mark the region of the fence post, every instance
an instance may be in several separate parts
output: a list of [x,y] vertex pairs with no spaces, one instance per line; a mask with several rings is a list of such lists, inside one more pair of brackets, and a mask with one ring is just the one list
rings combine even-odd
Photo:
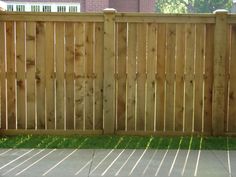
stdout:
[[108,9],[104,9],[104,58],[104,72],[103,93],[103,99],[104,119],[104,134],[114,134],[115,130],[115,82],[114,78],[115,70],[115,15],[116,11],[115,9],[107,8]]
[[228,27],[227,19],[228,17],[228,11],[226,10],[218,10],[214,12],[216,19],[215,32],[214,37],[215,35],[214,44],[214,58],[213,65],[214,63],[213,69],[214,73],[213,84],[213,88],[212,109],[212,121],[213,135],[223,135],[224,133],[224,127],[225,105],[225,93],[226,95],[225,86],[225,81],[226,77],[225,72],[225,64],[226,58]]

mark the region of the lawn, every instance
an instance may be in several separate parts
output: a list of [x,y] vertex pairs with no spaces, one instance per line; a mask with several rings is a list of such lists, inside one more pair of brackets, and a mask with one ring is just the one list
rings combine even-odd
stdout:
[[27,135],[20,135],[18,136],[4,136],[0,137],[0,148],[60,148],[58,149],[65,148],[94,149],[157,149],[189,149],[196,150],[200,149],[211,150],[236,150],[236,138],[232,137],[169,137],[147,136],[143,137],[137,136],[80,136],[76,135],[70,136],[49,136]]

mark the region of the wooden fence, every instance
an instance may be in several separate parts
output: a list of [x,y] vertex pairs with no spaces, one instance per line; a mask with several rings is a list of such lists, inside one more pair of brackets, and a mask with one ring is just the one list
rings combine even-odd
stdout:
[[6,134],[28,133],[91,134],[147,134],[176,135],[197,134],[220,135],[236,133],[236,16],[223,11],[212,14],[178,15],[169,15],[134,13],[117,13],[109,8],[102,13],[82,13],[78,14],[50,13],[18,13],[0,12],[0,35],[1,121],[1,133]]

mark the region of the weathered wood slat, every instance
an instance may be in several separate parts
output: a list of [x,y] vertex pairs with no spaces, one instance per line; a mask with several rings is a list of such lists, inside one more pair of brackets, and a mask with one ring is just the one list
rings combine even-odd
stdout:
[[25,90],[26,86],[25,81],[25,57],[25,23],[23,22],[17,22],[16,25],[16,63],[17,75],[17,79],[16,84],[17,82],[17,128],[20,129],[25,129],[26,125],[26,109]]
[[176,89],[175,96],[176,94],[175,101],[175,130],[178,131],[183,131],[184,110],[184,78],[185,58],[185,47],[186,49],[185,42],[185,24],[177,24],[176,29],[176,53]]
[[65,109],[65,105],[64,107],[65,101],[64,99],[65,95],[64,83],[65,81],[64,75],[65,71],[65,47],[64,43],[65,33],[65,24],[61,22],[60,23],[56,23],[56,43],[55,48],[56,54],[55,52],[56,72],[56,129],[64,129],[65,127],[64,120],[65,122],[65,113],[64,115]]
[[187,25],[186,26],[186,46],[192,46],[186,48],[186,58],[185,75],[186,73],[185,82],[185,126],[184,131],[192,131],[193,129],[193,122],[194,102],[194,63],[195,43],[195,25],[193,24],[189,24]]
[[165,112],[164,114],[165,104],[165,70],[166,60],[165,62],[166,54],[166,25],[164,24],[160,24],[158,25],[157,42],[157,79],[156,94],[157,92],[156,101],[156,107],[157,105],[156,111],[157,109],[156,116],[156,130],[161,131],[165,130],[164,129],[164,120]]
[[75,111],[76,129],[84,130],[85,120],[84,113],[85,103],[85,95],[84,97],[85,91],[85,80],[83,77],[79,77],[85,75],[85,27],[84,23],[76,23],[75,26],[75,73],[76,77],[75,84]]
[[34,22],[27,22],[26,25],[26,58],[27,84],[27,129],[35,129],[36,117],[36,113],[35,115],[36,109],[36,95],[35,91],[36,85],[35,86],[36,61],[36,23]]
[[96,56],[94,61],[95,63],[95,71],[97,78],[96,76],[95,83],[95,128],[96,130],[100,130],[103,129],[103,86],[103,73],[104,67],[103,69],[104,63],[102,62],[104,62],[103,58],[104,54],[103,48],[104,44],[104,24],[102,23],[95,23],[95,56]]
[[86,23],[85,26],[85,39],[86,37],[85,46],[85,55],[86,59],[85,66],[86,75],[87,75],[85,83],[85,125],[85,129],[88,130],[94,129],[94,116],[93,112],[94,102],[93,98],[94,94],[94,88],[93,86],[94,78],[89,76],[92,76],[94,73],[94,42],[95,44],[94,37],[94,23]]
[[174,129],[174,99],[175,95],[174,94],[174,90],[175,70],[175,57],[176,37],[176,25],[174,24],[167,24],[167,30],[166,28],[167,36],[167,48],[166,67],[166,107],[165,112],[166,110],[165,116],[166,114],[165,125],[165,130],[169,131],[173,131]]
[[131,23],[129,23],[128,26],[128,48],[127,50],[128,54],[127,71],[128,69],[127,82],[127,130],[135,130],[135,110],[136,100],[135,96],[136,90],[136,64],[137,44],[137,24]]
[[55,129],[55,100],[54,93],[55,89],[54,82],[54,23],[52,22],[47,22],[46,25],[46,42],[45,46],[46,48],[45,52],[46,52],[45,58],[46,60],[45,64],[46,68],[46,74],[45,72],[46,78],[45,86],[46,88],[46,113],[47,125],[47,129]]
[[15,75],[16,77],[15,70],[15,44],[14,40],[15,36],[14,29],[14,22],[7,22],[6,25],[6,44],[7,50],[6,48],[7,64],[7,105],[8,111],[7,109],[8,121],[8,128],[11,129],[16,129],[16,96],[15,79],[16,81]]
[[155,131],[154,130],[154,119],[155,113],[154,115],[155,99],[155,81],[156,61],[157,51],[156,36],[157,28],[156,24],[149,24],[148,27],[148,46],[147,53],[148,51],[147,58],[147,90],[146,107],[146,130],[152,131],[151,130]]
[[205,36],[205,25],[201,24],[197,24],[199,25],[196,25],[196,37],[197,35],[196,42],[196,49],[195,68],[195,94],[194,113],[194,131],[201,132],[203,129],[202,125],[203,119],[203,84],[204,60],[204,56],[205,50],[204,52]]
[[127,23],[118,23],[118,53],[118,62],[117,60],[118,68],[118,84],[117,111],[117,129],[120,130],[125,130],[126,120],[126,76],[126,63],[127,49],[126,45],[127,39]]
[[37,103],[37,129],[45,129],[45,70],[46,72],[45,63],[45,54],[46,56],[45,45],[46,38],[45,29],[45,23],[41,22],[37,22],[36,25],[36,82],[37,87],[36,91]]
[[66,47],[65,48],[65,56],[66,74],[66,98],[66,129],[73,129],[75,128],[74,119],[74,23],[67,23],[69,22],[65,23],[65,43]]
[[236,127],[236,118],[235,120],[236,114],[236,81],[235,83],[236,77],[236,68],[235,70],[236,62],[236,25],[232,25],[231,40],[231,54],[230,71],[230,88],[229,97],[229,115],[228,122],[229,120],[228,127],[228,131],[230,132],[234,132]]
[[0,22],[0,73],[1,95],[1,100],[0,98],[1,104],[1,129],[6,129],[6,86],[5,69],[5,63],[6,65],[5,54],[6,42],[5,38],[6,32],[5,28],[5,24],[4,22]]
[[145,128],[146,119],[145,112],[145,105],[146,77],[146,49],[147,45],[146,40],[147,28],[147,24],[138,24],[137,27],[137,51],[137,72],[138,76],[137,81],[137,112],[136,129],[139,130],[144,130]]
[[214,49],[214,25],[206,25],[206,42],[205,47],[206,45],[205,54],[205,73],[204,92],[204,132],[211,132],[212,130],[212,93],[213,75],[213,67]]

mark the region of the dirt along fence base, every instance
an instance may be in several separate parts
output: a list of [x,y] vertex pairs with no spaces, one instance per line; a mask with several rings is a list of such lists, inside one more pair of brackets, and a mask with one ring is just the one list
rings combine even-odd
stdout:
[[1,134],[16,134],[20,133],[41,134],[124,134],[143,135],[149,134],[158,135],[189,135],[193,134],[220,135],[234,134],[236,130],[236,101],[235,97],[236,89],[236,15],[230,14],[226,11],[217,11],[213,14],[180,14],[132,13],[118,13],[113,9],[105,9],[103,13],[28,13],[0,12],[0,53],[1,113]]

